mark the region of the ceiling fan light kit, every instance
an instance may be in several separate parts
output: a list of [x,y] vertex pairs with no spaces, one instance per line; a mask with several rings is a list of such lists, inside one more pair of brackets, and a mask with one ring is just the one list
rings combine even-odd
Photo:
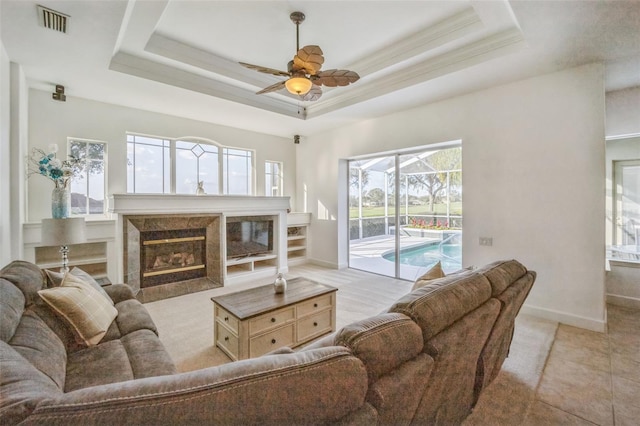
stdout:
[[321,84],[329,87],[346,86],[355,82],[361,77],[354,71],[333,69],[324,71],[319,71],[324,61],[323,53],[319,46],[309,45],[299,49],[299,25],[305,20],[305,14],[297,11],[290,14],[290,19],[296,26],[296,48],[297,52],[293,59],[288,65],[287,72],[271,68],[240,62],[240,65],[265,73],[289,78],[287,80],[276,83],[261,90],[255,94],[262,94],[276,91],[284,88],[292,94],[300,96],[303,101],[314,101],[320,98],[322,94]]
[[288,91],[292,94],[297,95],[306,95],[312,88],[313,84],[310,80],[305,77],[292,77],[285,81],[285,86]]

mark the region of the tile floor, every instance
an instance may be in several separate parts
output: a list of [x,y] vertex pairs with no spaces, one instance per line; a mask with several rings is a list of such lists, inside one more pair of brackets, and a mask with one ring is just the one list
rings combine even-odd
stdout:
[[560,324],[536,394],[536,399],[527,417],[527,425],[632,425],[640,425],[640,311],[608,304],[608,333],[599,333]]

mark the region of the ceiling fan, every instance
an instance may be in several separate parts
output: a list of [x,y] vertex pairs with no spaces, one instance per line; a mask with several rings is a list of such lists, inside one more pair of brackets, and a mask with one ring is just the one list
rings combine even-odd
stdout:
[[296,48],[297,52],[292,61],[288,62],[287,72],[271,68],[240,62],[242,66],[265,73],[289,78],[284,81],[279,82],[265,88],[255,94],[262,94],[272,92],[285,88],[292,94],[298,95],[305,101],[314,101],[320,98],[322,94],[321,85],[330,87],[345,86],[355,82],[361,77],[354,71],[333,69],[320,71],[324,60],[323,53],[318,45],[309,45],[299,49],[299,26],[305,19],[305,14],[296,11],[290,14],[290,18],[296,26]]

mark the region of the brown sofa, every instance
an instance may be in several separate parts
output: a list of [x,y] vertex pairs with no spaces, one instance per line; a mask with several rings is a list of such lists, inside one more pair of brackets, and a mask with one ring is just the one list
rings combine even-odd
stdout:
[[298,351],[285,348],[264,356],[178,375],[157,336],[151,317],[124,284],[105,287],[119,314],[98,346],[87,348],[77,344],[67,328],[43,303],[36,292],[48,283],[37,266],[24,262],[14,262],[0,271],[0,361],[0,424],[338,424],[459,424],[471,411],[481,391],[494,379],[510,349],[514,320],[537,275],[514,260],[493,263],[482,268],[434,280],[398,300],[387,312],[352,324]]

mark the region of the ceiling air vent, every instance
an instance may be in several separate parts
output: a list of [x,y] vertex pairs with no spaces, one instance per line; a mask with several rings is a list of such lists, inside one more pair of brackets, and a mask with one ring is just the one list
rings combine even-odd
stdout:
[[44,27],[59,32],[66,33],[68,20],[70,16],[64,14],[47,8],[40,5],[37,5],[40,24]]

